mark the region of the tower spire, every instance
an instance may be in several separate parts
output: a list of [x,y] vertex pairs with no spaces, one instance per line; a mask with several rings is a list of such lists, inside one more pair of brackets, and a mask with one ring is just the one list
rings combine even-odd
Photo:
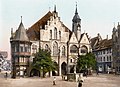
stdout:
[[77,1],[76,3],[76,7],[75,14],[78,14],[77,9]]
[[21,23],[22,21],[22,15],[21,17]]
[[56,12],[56,5],[54,5],[54,12]]

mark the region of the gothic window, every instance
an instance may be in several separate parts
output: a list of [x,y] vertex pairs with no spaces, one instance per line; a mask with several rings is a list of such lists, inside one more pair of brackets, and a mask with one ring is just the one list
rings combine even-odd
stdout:
[[59,39],[61,39],[61,31],[59,31]]
[[63,46],[62,49],[62,56],[65,56],[65,46]]
[[47,49],[49,48],[47,44],[45,46],[45,50],[49,50]]
[[57,56],[58,54],[58,45],[56,41],[53,45],[53,56]]
[[82,46],[81,49],[81,53],[87,53],[88,51],[87,47],[86,46]]
[[50,30],[50,39],[52,39],[52,30]]
[[46,43],[45,48],[45,50],[50,52],[50,49],[48,45]]
[[54,33],[54,39],[57,39],[57,28],[55,26]]
[[77,53],[78,51],[78,49],[76,45],[72,45],[70,48],[70,52],[73,53]]

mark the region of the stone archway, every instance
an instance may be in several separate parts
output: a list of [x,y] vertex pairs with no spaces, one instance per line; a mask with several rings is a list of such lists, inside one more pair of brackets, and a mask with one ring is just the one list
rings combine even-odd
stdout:
[[41,77],[40,76],[40,71],[36,69],[32,69],[30,72],[30,77],[37,76]]
[[55,67],[56,65],[56,70],[52,71],[52,76],[57,76],[58,74],[58,66],[57,62],[54,62]]
[[64,61],[61,65],[61,71],[62,75],[66,75],[67,73],[67,65]]

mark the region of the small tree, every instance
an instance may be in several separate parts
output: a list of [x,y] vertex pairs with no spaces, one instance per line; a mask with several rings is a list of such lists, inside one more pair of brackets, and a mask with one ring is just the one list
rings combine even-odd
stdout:
[[45,75],[47,72],[55,70],[55,66],[54,63],[51,58],[50,52],[46,50],[40,49],[39,52],[38,51],[35,55],[35,58],[32,65],[33,65],[33,68],[35,68],[41,71],[43,71],[43,77],[45,77]]
[[86,55],[82,55],[78,58],[77,63],[77,69],[79,73],[81,70],[85,70],[86,68],[89,69],[91,68],[94,69],[96,68],[96,61],[95,57],[93,53],[87,53]]

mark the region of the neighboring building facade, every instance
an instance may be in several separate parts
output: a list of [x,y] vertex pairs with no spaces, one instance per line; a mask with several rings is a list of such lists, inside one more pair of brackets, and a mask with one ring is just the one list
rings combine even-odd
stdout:
[[113,65],[112,49],[112,39],[107,39],[109,38],[105,39],[102,40],[101,36],[98,34],[98,36],[94,38],[91,39],[92,50],[96,57],[97,64],[97,68],[98,72],[104,73],[108,73],[112,71]]
[[10,71],[11,69],[11,63],[8,59],[7,61],[7,55],[8,55],[6,51],[0,51],[0,71]]
[[[51,56],[53,60],[58,67],[58,70],[56,71],[51,72],[51,75],[60,75],[70,73],[74,73],[74,68],[76,60],[77,59],[79,55],[84,55],[87,53],[92,51],[90,44],[90,41],[88,37],[87,33],[81,33],[81,20],[78,14],[77,9],[77,5],[76,7],[75,14],[72,21],[72,31],[65,26],[58,15],[58,13],[56,10],[56,5],[53,12],[49,12],[34,24],[27,30],[27,35],[25,35],[26,37],[28,36],[27,40],[21,40],[20,41],[19,37],[17,41],[16,38],[15,39],[17,32],[21,29],[21,25],[23,28],[23,24],[21,24],[16,32],[15,36],[12,36],[11,41],[11,49],[13,66],[14,67],[14,65],[16,66],[16,70],[18,68],[19,73],[21,69],[22,68],[20,62],[22,58],[23,57],[27,57],[26,59],[32,58],[34,58],[34,54],[37,52],[39,48],[48,50],[51,52]],[[28,46],[30,46],[30,42],[29,44],[28,37],[31,43],[31,55],[27,54],[29,55],[23,56],[24,52],[21,52],[20,49],[18,51],[14,51],[18,49],[23,43],[23,46],[27,45],[24,43],[27,43]],[[26,69],[28,65],[25,65]],[[24,31],[25,33],[25,29],[23,29]],[[15,62],[13,62],[13,61],[17,61]],[[27,41],[25,42],[23,41]],[[15,63],[17,64],[13,64]],[[18,65],[19,67],[17,67]],[[14,68],[13,69],[14,72]],[[14,58],[16,59],[13,59]]]
[[120,27],[119,22],[116,29],[114,26],[112,33],[112,37],[113,41],[112,44],[112,48],[113,52],[112,50],[113,58],[113,67],[115,70],[116,74],[120,74]]

